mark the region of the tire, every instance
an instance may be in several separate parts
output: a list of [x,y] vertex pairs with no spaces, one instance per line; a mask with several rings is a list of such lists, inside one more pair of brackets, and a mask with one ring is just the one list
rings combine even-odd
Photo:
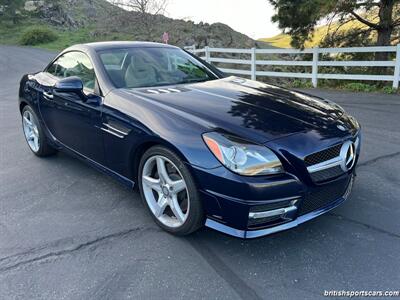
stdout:
[[[200,197],[194,180],[188,168],[176,154],[167,148],[160,146],[154,146],[145,152],[141,159],[139,166],[138,179],[139,188],[142,200],[148,209],[155,222],[164,230],[175,235],[183,236],[192,233],[204,225],[204,214]],[[171,183],[169,186],[168,180],[163,180],[163,175],[158,175],[159,164],[160,160],[164,160],[164,165]],[[177,212],[176,205],[172,203],[178,203],[179,208],[184,215],[184,218]],[[165,207],[164,212],[160,215],[161,207]],[[182,179],[185,186],[183,190],[178,192],[183,186]],[[170,191],[169,198],[166,194],[166,190]],[[159,205],[161,201],[166,205]],[[152,180],[149,185],[149,179]],[[182,217],[178,219],[177,215]],[[177,201],[173,201],[176,197]],[[156,190],[153,190],[154,186]]]
[[[54,154],[58,151],[51,146],[50,146],[39,119],[33,109],[27,104],[22,110],[21,114],[23,131],[25,139],[30,149],[36,156],[40,157],[44,157],[49,156]],[[33,139],[29,137],[31,132],[35,136]],[[27,120],[31,123],[29,125]],[[35,139],[35,138],[37,138],[37,143]],[[28,117],[28,119],[24,119]]]

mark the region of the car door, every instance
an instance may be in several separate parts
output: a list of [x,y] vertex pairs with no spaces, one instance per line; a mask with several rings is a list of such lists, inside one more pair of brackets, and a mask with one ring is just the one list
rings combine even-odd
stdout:
[[46,126],[55,139],[70,149],[90,159],[102,164],[104,161],[104,151],[101,131],[102,99],[99,90],[93,66],[88,56],[82,52],[74,51],[63,54],[46,69],[43,76],[48,76],[54,83],[58,80],[73,76],[79,77],[82,81],[84,86],[83,95],[75,92],[58,92],[51,86],[44,87],[39,102],[39,109]]

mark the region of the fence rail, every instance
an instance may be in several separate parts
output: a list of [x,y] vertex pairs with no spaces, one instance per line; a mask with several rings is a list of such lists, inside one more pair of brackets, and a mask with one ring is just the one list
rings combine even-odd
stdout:
[[[225,73],[250,76],[254,81],[259,76],[298,78],[311,79],[313,86],[317,87],[318,83],[318,79],[359,80],[366,81],[388,81],[393,83],[393,88],[398,90],[400,77],[400,43],[396,46],[376,47],[329,48],[310,48],[302,50],[294,49],[258,49],[254,48],[248,49],[218,48],[205,47],[201,49],[197,49],[193,46],[185,47],[186,50],[190,51],[210,63],[219,63],[251,66],[251,70],[220,68]],[[320,60],[320,54],[355,53],[375,53],[382,52],[395,53],[395,59],[386,61],[328,61]],[[394,75],[343,74],[335,73],[318,73],[318,67],[379,67],[394,68]],[[302,60],[259,60],[256,55],[286,54],[291,55],[312,54],[312,61]],[[300,73],[296,72],[263,71],[256,68],[259,66],[296,66],[311,67],[311,72]],[[249,59],[224,58],[211,56],[216,53],[239,54],[250,56]]]

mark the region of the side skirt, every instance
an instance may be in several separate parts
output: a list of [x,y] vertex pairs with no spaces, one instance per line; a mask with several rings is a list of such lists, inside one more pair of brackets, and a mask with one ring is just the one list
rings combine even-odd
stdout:
[[62,151],[83,161],[92,166],[96,169],[110,176],[121,183],[128,188],[133,189],[135,185],[135,182],[128,178],[108,168],[101,164],[70,148],[59,141],[53,136],[49,130],[44,122],[40,112],[40,121],[48,138],[51,143],[58,151]]
[[91,159],[85,156],[66,146],[58,141],[56,143],[58,146],[60,150],[85,162],[96,169],[108,175],[121,183],[125,186],[131,189],[133,189],[135,185],[135,182],[126,177],[125,177],[114,171]]

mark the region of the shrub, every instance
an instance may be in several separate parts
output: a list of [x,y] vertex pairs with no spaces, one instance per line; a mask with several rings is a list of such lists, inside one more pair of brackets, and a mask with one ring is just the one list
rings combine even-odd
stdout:
[[354,83],[345,83],[343,87],[348,90],[358,92],[373,92],[377,90],[377,87],[374,85],[369,85],[369,84],[353,82]]
[[33,27],[24,32],[25,33],[21,36],[20,43],[22,45],[29,45],[31,46],[55,41],[58,37],[56,33],[51,30],[51,29],[43,27]]
[[303,89],[311,88],[313,87],[311,81],[307,80],[296,79],[292,81],[288,84],[288,87],[293,88],[305,88]]
[[397,94],[395,93],[400,92],[400,90],[398,91],[395,89],[389,86],[385,86],[382,88],[382,92],[388,94]]

